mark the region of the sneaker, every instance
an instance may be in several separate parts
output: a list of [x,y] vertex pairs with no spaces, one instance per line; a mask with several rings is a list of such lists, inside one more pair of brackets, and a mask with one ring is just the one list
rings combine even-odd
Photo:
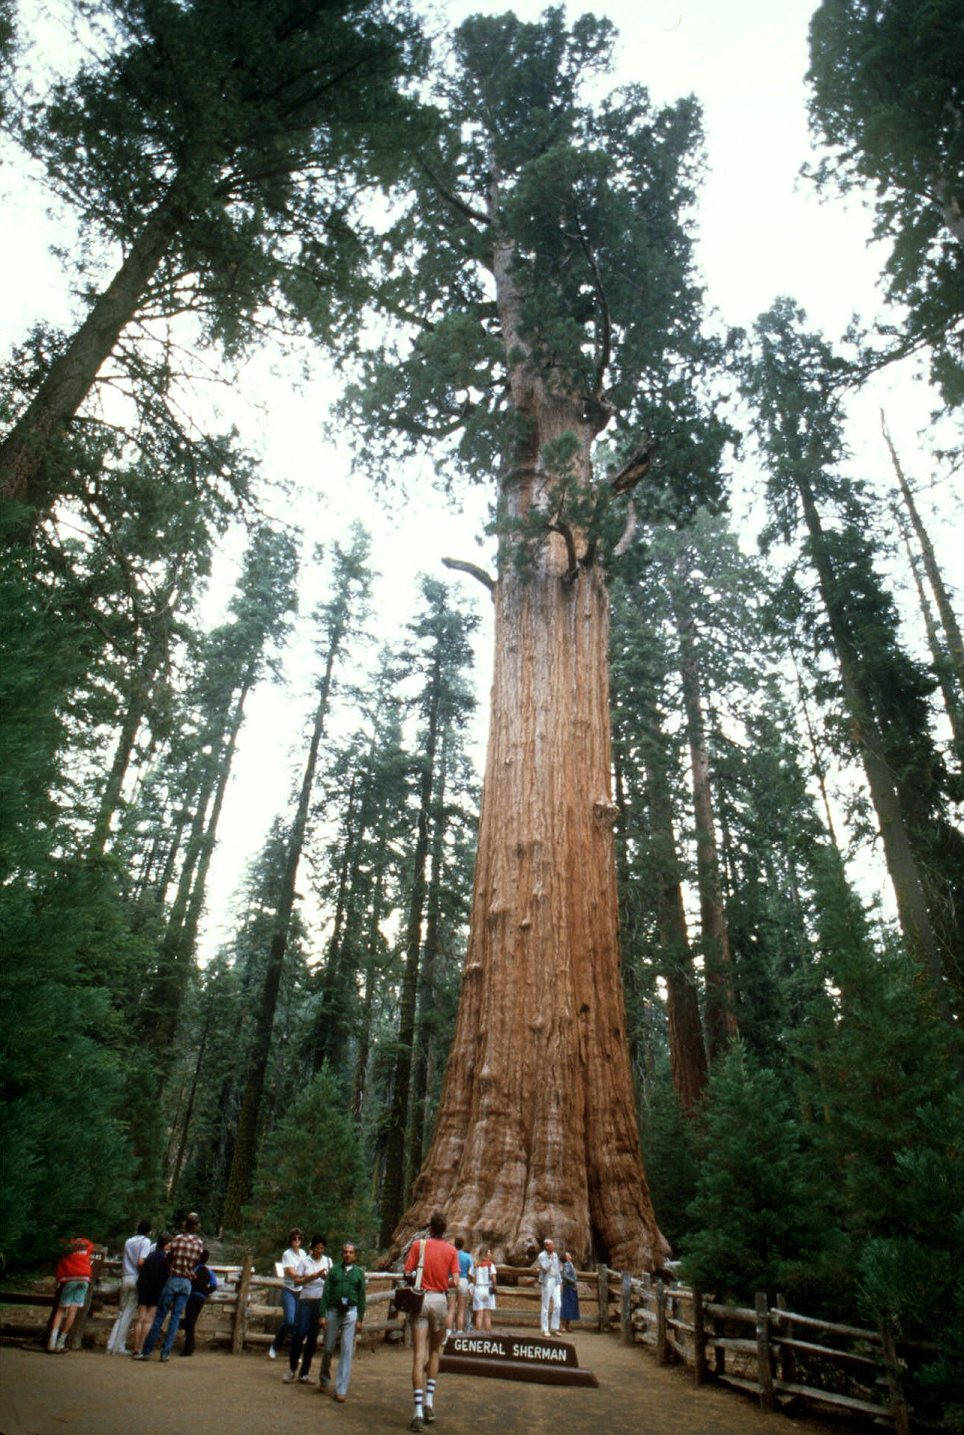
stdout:
[[169,1361],[170,1357],[169,1354],[162,1353],[159,1360],[163,1363]]
[[434,1423],[436,1418],[434,1408],[430,1406],[425,1406],[424,1411],[424,1422],[426,1425]]
[[335,1401],[338,1403],[345,1403],[347,1398],[346,1395],[336,1394],[334,1396]]
[[289,1369],[282,1377],[283,1383],[291,1383],[295,1381],[296,1377],[296,1372]]
[[273,1343],[268,1347],[268,1354],[269,1358],[273,1360],[277,1358],[277,1352]]
[[149,1356],[141,1352],[137,1352],[133,1354],[132,1359],[139,1361],[147,1361],[149,1358]]
[[310,1375],[306,1374],[301,1374],[298,1378],[299,1383],[311,1384],[312,1382]]
[[423,1419],[421,1416],[415,1415],[410,1422],[408,1429],[413,1432],[420,1432],[423,1428]]

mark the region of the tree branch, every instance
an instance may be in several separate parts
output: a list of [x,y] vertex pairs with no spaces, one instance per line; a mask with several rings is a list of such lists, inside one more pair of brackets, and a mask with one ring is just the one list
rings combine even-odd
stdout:
[[470,205],[456,194],[441,183],[423,162],[419,162],[418,167],[442,199],[459,213],[464,218],[468,219],[474,223],[481,224],[488,228],[490,221],[488,215]]
[[464,572],[474,577],[494,596],[496,583],[486,571],[477,565],[466,561],[443,557],[441,561],[444,566],[450,569]]
[[579,567],[574,538],[571,529],[560,520],[548,524],[549,530],[560,534],[565,542],[569,564],[569,569],[563,576],[563,581],[570,586],[578,575]]

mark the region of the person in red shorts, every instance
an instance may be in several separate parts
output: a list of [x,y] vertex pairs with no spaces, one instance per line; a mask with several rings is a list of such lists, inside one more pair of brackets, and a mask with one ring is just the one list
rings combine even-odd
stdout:
[[446,1224],[444,1214],[435,1211],[430,1218],[428,1239],[412,1241],[405,1263],[405,1273],[416,1272],[421,1260],[422,1266],[421,1287],[425,1294],[420,1314],[410,1317],[413,1342],[413,1377],[414,1414],[408,1429],[417,1432],[435,1420],[434,1403],[441,1349],[446,1337],[450,1308],[458,1285],[459,1273],[458,1254],[454,1245],[442,1239]]

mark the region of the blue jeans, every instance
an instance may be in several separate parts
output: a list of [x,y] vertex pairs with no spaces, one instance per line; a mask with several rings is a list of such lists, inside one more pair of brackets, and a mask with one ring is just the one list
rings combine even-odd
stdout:
[[297,1292],[282,1286],[281,1293],[283,1317],[282,1322],[272,1341],[272,1345],[276,1352],[281,1350],[289,1336],[297,1327],[299,1316],[299,1297]]
[[191,1291],[191,1280],[186,1277],[170,1276],[162,1290],[154,1320],[146,1338],[142,1351],[143,1356],[150,1356],[159,1337],[167,1314],[171,1311],[171,1317],[161,1350],[162,1358],[169,1356]]

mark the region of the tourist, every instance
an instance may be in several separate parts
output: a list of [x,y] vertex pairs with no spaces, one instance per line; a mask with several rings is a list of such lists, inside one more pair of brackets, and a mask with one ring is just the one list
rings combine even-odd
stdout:
[[442,1212],[433,1212],[429,1222],[429,1238],[411,1242],[404,1266],[406,1274],[421,1271],[420,1287],[425,1293],[420,1313],[409,1317],[413,1343],[412,1379],[414,1410],[409,1429],[416,1432],[435,1420],[434,1406],[441,1348],[445,1340],[450,1318],[450,1311],[460,1274],[458,1255],[455,1246],[443,1240],[446,1222]]
[[454,1328],[460,1332],[470,1328],[470,1318],[467,1314],[469,1307],[470,1286],[473,1280],[474,1265],[471,1254],[463,1248],[464,1242],[462,1237],[456,1237],[453,1243],[458,1254],[459,1272]]
[[571,1322],[580,1320],[580,1313],[577,1276],[571,1253],[566,1250],[561,1268],[562,1291],[561,1304],[561,1317],[562,1329],[568,1334],[571,1330]]
[[275,1358],[295,1329],[298,1317],[299,1278],[303,1257],[302,1246],[303,1232],[298,1228],[293,1228],[288,1234],[288,1246],[283,1254],[281,1262],[283,1282],[281,1293],[283,1317],[282,1322],[269,1347],[268,1354],[271,1359]]
[[125,1242],[123,1250],[120,1293],[119,1298],[119,1312],[108,1337],[107,1354],[127,1355],[126,1346],[128,1331],[138,1307],[137,1282],[138,1274],[151,1248],[150,1238],[151,1222],[143,1219],[138,1225],[136,1233]]
[[331,1258],[326,1255],[326,1238],[317,1234],[311,1238],[308,1254],[302,1257],[298,1306],[298,1321],[289,1351],[289,1370],[282,1378],[287,1384],[295,1381],[300,1355],[302,1372],[297,1377],[301,1383],[310,1383],[310,1367],[317,1345],[321,1318],[325,1279],[332,1266]]
[[160,1296],[155,1316],[141,1351],[133,1358],[144,1361],[149,1358],[161,1334],[165,1321],[169,1315],[168,1325],[161,1348],[160,1358],[162,1362],[168,1361],[179,1326],[191,1292],[193,1275],[205,1247],[198,1233],[201,1218],[192,1211],[184,1219],[181,1233],[172,1240],[167,1251],[169,1275]]
[[206,1248],[202,1253],[191,1280],[191,1290],[183,1317],[184,1339],[180,1354],[185,1357],[193,1356],[195,1348],[195,1327],[201,1311],[209,1296],[217,1287],[218,1281],[206,1263],[210,1254]]
[[482,1251],[481,1258],[476,1264],[473,1291],[473,1309],[476,1330],[492,1331],[492,1311],[496,1306],[496,1287],[497,1271],[492,1255],[492,1249],[488,1247]]
[[84,1237],[73,1237],[66,1243],[68,1248],[56,1266],[56,1278],[59,1286],[56,1297],[56,1306],[49,1329],[47,1348],[48,1352],[63,1352],[67,1350],[67,1339],[78,1312],[85,1304],[93,1273],[91,1258],[97,1249],[91,1241]]
[[341,1349],[333,1396],[340,1404],[346,1400],[350,1378],[356,1331],[363,1323],[366,1305],[366,1274],[356,1262],[356,1248],[353,1242],[347,1240],[342,1247],[342,1260],[331,1268],[326,1278],[322,1300],[321,1326],[325,1331],[325,1347],[321,1383],[323,1388],[327,1387],[330,1377],[331,1358],[336,1342],[340,1335]]
[[537,1261],[542,1296],[541,1303],[541,1332],[544,1337],[558,1333],[560,1316],[561,1266],[552,1238],[545,1238],[544,1249],[538,1254]]
[[160,1232],[155,1245],[143,1261],[137,1277],[137,1290],[138,1308],[132,1337],[133,1355],[139,1355],[154,1318],[161,1294],[169,1274],[167,1250],[172,1238],[168,1232]]

